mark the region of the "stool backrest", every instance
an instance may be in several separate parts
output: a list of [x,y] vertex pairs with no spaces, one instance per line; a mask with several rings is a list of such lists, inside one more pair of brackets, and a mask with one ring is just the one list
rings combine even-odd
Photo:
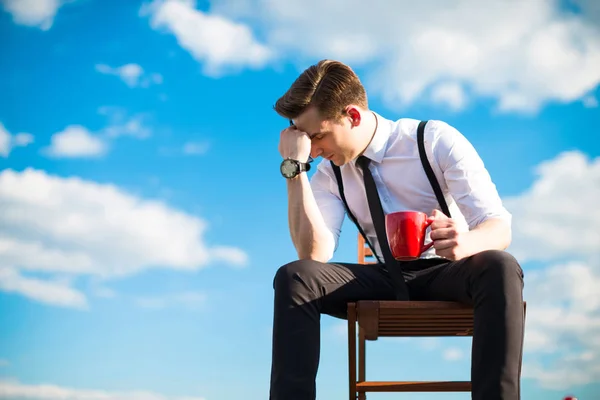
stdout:
[[377,260],[374,256],[370,248],[360,233],[358,233],[358,264],[376,264]]

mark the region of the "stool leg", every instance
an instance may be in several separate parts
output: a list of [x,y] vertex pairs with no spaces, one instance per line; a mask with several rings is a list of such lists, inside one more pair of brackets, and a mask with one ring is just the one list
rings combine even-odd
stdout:
[[[363,328],[359,326],[359,343],[358,366],[358,382],[366,382],[366,346],[365,333]],[[358,400],[366,400],[366,393],[362,392],[358,394]]]
[[355,303],[350,303],[347,310],[348,316],[348,344],[349,366],[349,400],[357,400],[356,381],[356,308]]

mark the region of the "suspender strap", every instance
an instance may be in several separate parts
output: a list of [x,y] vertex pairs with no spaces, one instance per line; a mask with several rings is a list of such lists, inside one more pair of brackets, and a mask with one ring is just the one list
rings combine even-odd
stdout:
[[356,226],[370,248],[373,254],[377,259],[380,264],[386,264],[381,261],[374,248],[369,241],[366,235],[355,217],[351,211],[349,207],[344,193],[343,180],[342,180],[340,168],[331,161],[330,162],[332,167],[337,181],[340,195],[345,207],[347,214],[351,220]]
[[445,215],[450,218],[450,214],[449,209],[446,202],[441,190],[439,183],[436,178],[434,173],[428,160],[424,144],[424,131],[427,121],[421,121],[418,126],[417,133],[417,138],[418,146],[421,162],[429,180],[437,199],[440,206]]

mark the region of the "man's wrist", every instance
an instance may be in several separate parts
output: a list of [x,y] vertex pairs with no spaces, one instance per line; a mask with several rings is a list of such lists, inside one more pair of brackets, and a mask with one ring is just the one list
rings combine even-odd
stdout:
[[286,158],[281,162],[280,167],[280,172],[282,176],[288,179],[292,179],[297,177],[301,174],[310,170],[310,162],[303,162],[290,158]]
[[303,175],[307,173],[304,171],[299,172],[296,176],[289,178],[285,179],[287,180],[285,181],[292,182],[300,181]]

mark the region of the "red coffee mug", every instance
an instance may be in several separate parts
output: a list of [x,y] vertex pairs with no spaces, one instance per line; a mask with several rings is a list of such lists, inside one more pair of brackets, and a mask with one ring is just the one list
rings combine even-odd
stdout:
[[415,211],[402,211],[400,212],[394,212],[386,215],[385,219],[387,236],[392,255],[396,260],[403,261],[409,261],[418,259],[422,253],[429,249],[433,245],[433,241],[426,245],[425,244],[426,229],[431,225],[432,221],[428,221],[428,217],[426,213]]

